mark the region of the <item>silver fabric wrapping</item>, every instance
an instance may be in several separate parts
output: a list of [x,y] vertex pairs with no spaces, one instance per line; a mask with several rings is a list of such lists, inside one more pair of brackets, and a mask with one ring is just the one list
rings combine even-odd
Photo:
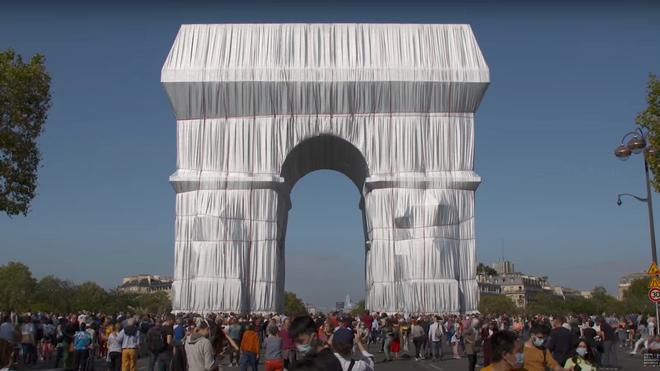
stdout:
[[266,312],[281,310],[284,285],[284,246],[290,190],[298,179],[314,169],[334,169],[345,173],[361,191],[365,235],[367,308],[387,312],[429,313],[474,311],[478,302],[474,221],[474,193],[481,180],[474,172],[474,114],[489,83],[489,71],[468,25],[334,24],[242,24],[238,25],[183,25],[164,64],[161,79],[177,118],[177,171],[169,178],[177,194],[173,307],[175,311],[209,311]]

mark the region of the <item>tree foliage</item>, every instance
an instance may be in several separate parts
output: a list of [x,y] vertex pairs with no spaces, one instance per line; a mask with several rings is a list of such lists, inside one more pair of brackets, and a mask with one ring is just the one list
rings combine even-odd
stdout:
[[[648,130],[648,140],[650,145],[656,149],[660,149],[660,81],[655,75],[650,74],[647,85],[647,96],[646,98],[647,108],[636,116],[636,122],[639,126]],[[652,182],[656,191],[660,191],[660,158],[657,156],[647,156],[649,166],[655,176]]]
[[630,287],[623,292],[623,301],[625,304],[627,312],[643,313],[655,315],[655,307],[648,297],[648,291],[649,277],[641,278],[632,281]]
[[51,275],[43,278],[37,282],[32,298],[32,309],[36,311],[49,311],[63,313],[72,311],[74,307],[71,299],[75,297],[75,286],[72,282],[60,279]]
[[518,312],[514,302],[507,297],[502,295],[483,295],[480,299],[479,303],[478,308],[481,313],[488,314],[512,314]]
[[28,267],[21,263],[11,262],[6,265],[0,267],[0,311],[40,311],[60,313],[85,310],[112,313],[122,312],[145,313],[167,313],[171,311],[171,301],[166,292],[160,292],[145,294],[123,294],[114,290],[108,291],[93,282],[86,282],[80,285],[52,276],[46,276],[37,282],[33,277]]
[[362,315],[365,311],[365,300],[363,299],[359,301],[358,301],[353,309],[352,308],[351,314],[355,316]]
[[594,300],[581,297],[569,297],[565,299],[564,311],[565,312],[561,314],[594,314],[598,313],[596,307]]
[[544,314],[548,315],[567,314],[568,310],[565,302],[562,297],[550,293],[540,292],[531,297],[525,311],[529,314]]
[[561,315],[576,314],[618,314],[627,313],[625,304],[608,294],[604,287],[600,286],[593,289],[591,293],[591,298],[575,297],[569,297],[565,298],[548,292],[542,292],[535,295],[531,298],[525,310],[526,313],[531,314]]
[[[540,292],[531,296],[527,305],[523,312],[528,315],[543,314],[547,315],[592,314],[599,315],[603,314],[612,315],[618,315],[630,313],[639,313],[654,314],[654,308],[647,297],[648,291],[648,277],[632,281],[630,288],[624,292],[623,300],[619,300],[608,294],[605,288],[601,286],[596,287],[592,290],[590,298],[578,297],[562,297],[550,292]],[[503,295],[481,296],[479,311],[486,314],[497,314],[506,313],[511,314],[519,312],[512,301]]]
[[477,274],[482,274],[488,276],[497,276],[498,272],[493,268],[483,264],[484,263],[479,263],[477,267]]
[[605,288],[601,286],[597,286],[592,290],[591,297],[591,302],[594,304],[593,313],[600,314],[606,313],[607,314],[622,314],[625,310],[623,303],[622,303],[612,296],[608,294]]
[[295,317],[296,316],[306,315],[308,313],[305,305],[303,301],[299,298],[298,298],[296,294],[291,292],[284,292],[284,313],[289,316]]
[[0,310],[26,310],[30,309],[31,299],[36,283],[32,276],[31,272],[27,266],[18,262],[10,262],[4,266],[0,266]]
[[128,305],[132,312],[139,314],[156,313],[169,313],[171,310],[171,301],[166,292],[161,291],[146,295],[135,295],[134,298],[135,305]]
[[34,55],[27,64],[11,49],[0,53],[0,210],[10,215],[27,214],[30,204],[36,193],[37,181],[37,172],[41,158],[36,141],[42,132],[50,104],[50,77],[45,68],[45,58],[39,54]]
[[104,289],[94,282],[85,282],[75,288],[75,294],[74,309],[79,311],[82,310],[101,311],[107,308],[109,300],[109,295]]

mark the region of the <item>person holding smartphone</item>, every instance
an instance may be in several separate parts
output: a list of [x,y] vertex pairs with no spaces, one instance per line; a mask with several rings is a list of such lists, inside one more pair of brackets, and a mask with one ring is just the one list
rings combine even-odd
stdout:
[[575,371],[597,371],[597,364],[594,352],[593,352],[585,339],[580,339],[574,351],[574,355],[566,360],[564,368],[567,369],[572,369]]

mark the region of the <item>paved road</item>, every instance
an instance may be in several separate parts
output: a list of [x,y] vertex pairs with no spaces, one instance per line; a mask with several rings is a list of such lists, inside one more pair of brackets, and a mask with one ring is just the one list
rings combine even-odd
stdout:
[[[416,362],[414,359],[407,358],[389,362],[383,362],[384,358],[383,353],[379,353],[375,347],[369,349],[376,357],[376,371],[383,371],[465,371],[468,367],[468,363],[466,358],[462,358],[457,360],[447,358],[440,361],[421,360]],[[657,369],[660,367],[643,367],[643,361],[641,356],[637,356],[633,357],[621,351],[619,354],[619,361],[623,371],[650,370]],[[148,361],[145,357],[138,360],[138,371],[148,371]],[[97,360],[95,371],[106,371],[104,360]],[[50,369],[47,364],[41,363],[34,369],[53,371],[62,369]],[[226,360],[222,370],[229,371],[234,370],[238,371],[239,367],[229,367]],[[263,364],[259,364],[259,371],[264,370]],[[447,355],[449,351],[445,350]]]

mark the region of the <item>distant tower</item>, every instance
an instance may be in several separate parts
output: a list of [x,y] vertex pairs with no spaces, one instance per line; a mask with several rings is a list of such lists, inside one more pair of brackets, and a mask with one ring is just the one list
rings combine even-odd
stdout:
[[345,300],[345,308],[348,309],[352,309],[353,307],[353,305],[351,301],[350,296],[351,295],[347,294]]
[[493,264],[493,268],[496,270],[498,274],[510,274],[515,272],[513,263],[507,260],[503,260]]

